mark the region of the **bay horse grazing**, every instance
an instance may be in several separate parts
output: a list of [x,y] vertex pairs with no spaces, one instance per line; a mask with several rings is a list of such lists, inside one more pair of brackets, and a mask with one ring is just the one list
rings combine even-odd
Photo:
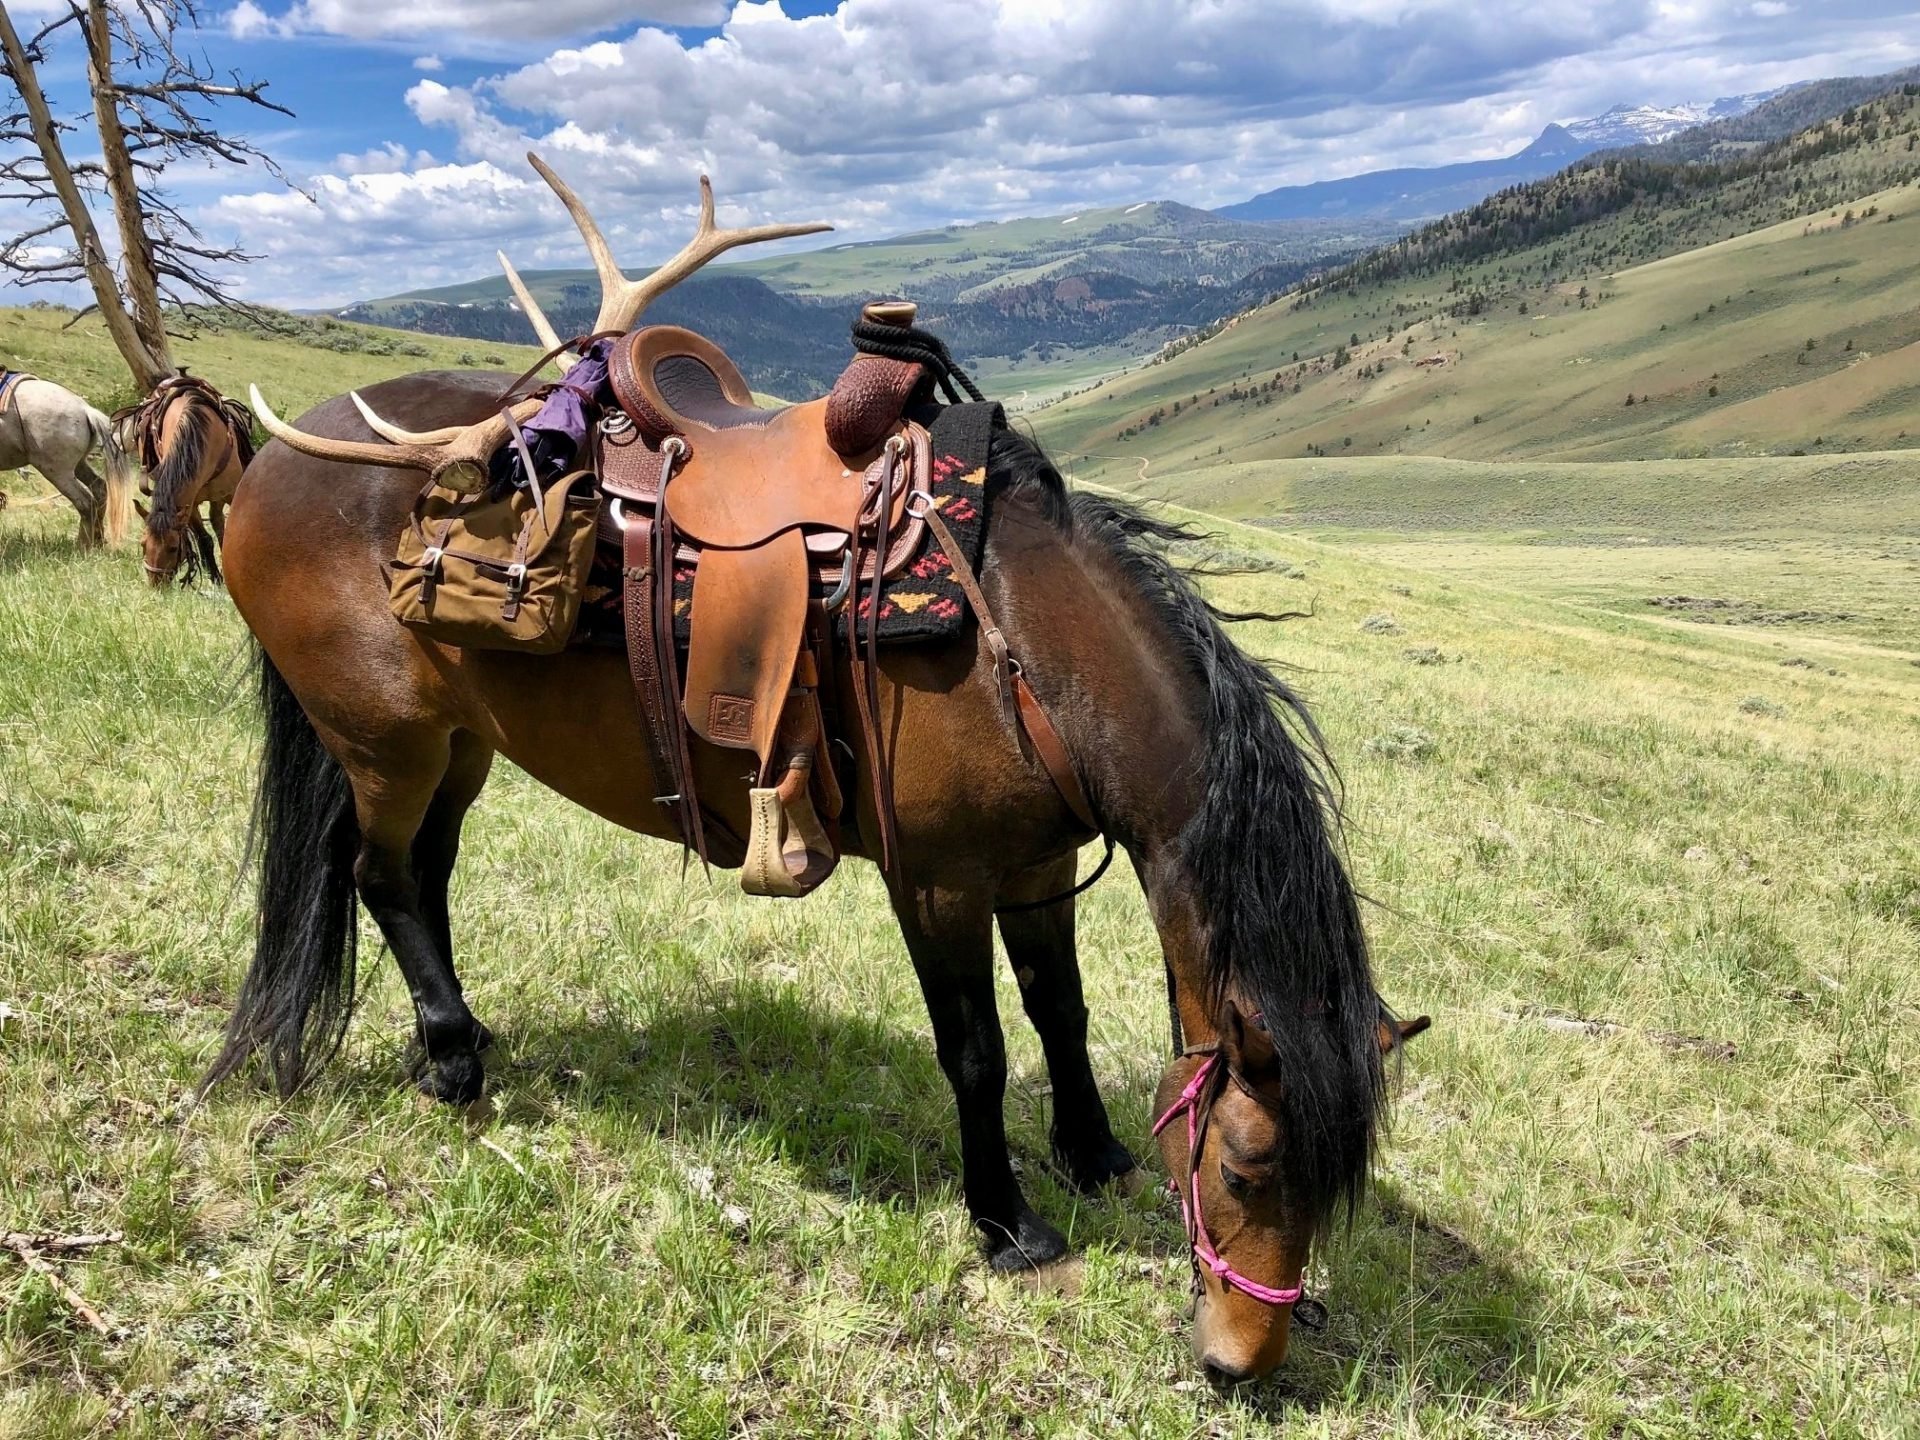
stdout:
[[[1281,1362],[1311,1242],[1358,1202],[1386,1101],[1382,1050],[1400,1035],[1376,996],[1356,898],[1337,852],[1320,740],[1296,695],[1231,642],[1221,620],[1164,550],[1185,532],[1123,503],[1069,490],[1036,444],[1001,425],[988,447],[982,596],[1057,730],[1103,832],[1126,849],[1147,895],[1171,988],[1179,1050],[1159,1084],[1159,1144],[1182,1201],[1195,1261],[1195,1354],[1217,1380],[1250,1379]],[[336,397],[289,427],[260,412],[276,437],[243,476],[229,519],[225,555],[228,589],[256,640],[265,731],[255,824],[260,871],[257,943],[208,1086],[259,1052],[284,1093],[306,1083],[342,1044],[355,994],[355,897],[369,909],[396,958],[415,1004],[420,1088],[451,1103],[479,1095],[490,1032],[470,1011],[455,969],[448,895],[464,817],[502,754],[556,792],[629,830],[678,840],[623,654],[583,647],[548,656],[443,647],[394,622],[382,569],[411,513],[417,483],[387,468],[434,469],[434,454],[472,458],[471,437],[498,420],[501,378],[441,371],[373,386],[364,412]],[[1090,1064],[1071,898],[1077,853],[1090,838],[1045,766],[1007,724],[983,625],[942,644],[881,649],[874,679],[892,770],[890,797],[859,776],[842,819],[841,849],[873,860],[891,800],[890,899],[930,1012],[938,1059],[957,1096],[966,1202],[996,1270],[1036,1266],[1065,1254],[1065,1239],[1025,1200],[1009,1156],[1003,1111],[1007,1068],[992,970],[996,920],[1046,1056],[1054,1100],[1052,1147],[1071,1180],[1090,1191],[1134,1169],[1134,1156],[1114,1135]],[[748,820],[737,755],[696,741],[691,761],[702,800],[742,835]],[[822,687],[864,746],[853,663],[840,649]],[[645,303],[614,305],[595,330],[630,329]],[[671,285],[721,244],[656,271]]]
[[[0,469],[34,466],[75,507],[80,516],[78,542],[83,549],[119,544],[126,536],[131,508],[132,466],[107,416],[65,387],[28,375],[13,381],[0,405]],[[94,450],[101,451],[107,472],[103,481],[86,462]]]
[[[221,578],[217,546],[224,543],[226,509],[253,454],[251,419],[245,405],[221,395],[210,383],[181,373],[161,381],[144,401],[113,416],[146,471],[152,505],[141,510],[144,517],[143,562],[150,585],[163,587],[177,576],[188,585],[203,568],[216,584]],[[202,504],[207,507],[212,533],[199,514]]]

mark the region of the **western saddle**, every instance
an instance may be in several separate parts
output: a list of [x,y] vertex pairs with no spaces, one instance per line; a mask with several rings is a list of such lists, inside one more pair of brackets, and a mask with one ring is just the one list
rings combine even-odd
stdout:
[[[937,377],[918,361],[858,353],[826,398],[773,410],[757,406],[739,369],[710,340],[675,326],[632,327],[646,301],[728,247],[826,227],[780,226],[718,231],[705,177],[700,231],[687,248],[643,281],[627,281],[584,205],[535,155],[528,157],[572,212],[601,273],[604,298],[593,335],[562,343],[504,256],[500,257],[522,308],[563,372],[580,363],[590,340],[618,335],[607,354],[606,390],[573,390],[599,419],[575,464],[591,463],[603,496],[599,537],[619,552],[626,646],[651,764],[686,845],[705,860],[741,867],[743,889],[760,895],[804,896],[833,871],[845,796],[833,759],[833,676],[838,644],[850,662],[878,833],[867,840],[891,885],[899,883],[899,849],[879,713],[877,650],[884,585],[931,543],[940,548],[982,629],[1008,722],[1046,768],[1075,816],[1093,832],[1099,828],[1063,744],[1010,655],[964,550],[928,495],[932,439],[920,416]],[[386,446],[303,435],[255,404],[272,433],[310,455],[427,470],[436,484],[469,493],[485,487],[490,456],[512,441],[530,466],[519,432],[538,404],[525,398],[480,424],[414,435],[360,409]],[[756,765],[748,791],[749,836],[739,837],[698,803],[689,734],[710,745],[752,753]],[[863,326],[912,337],[913,305],[888,301],[864,307]],[[691,578],[690,600],[675,594]]]
[[[655,326],[626,334],[612,348],[608,378],[617,405],[598,424],[596,469],[604,496],[603,537],[621,548],[627,649],[656,774],[673,782],[662,801],[674,807],[683,837],[704,858],[736,849],[723,840],[713,849],[694,789],[686,732],[712,745],[750,751],[756,762],[741,880],[748,893],[798,896],[820,884],[838,860],[830,833],[845,808],[830,752],[820,687],[830,668],[830,615],[845,607],[849,655],[858,656],[858,592],[892,576],[918,554],[927,533],[929,510],[913,501],[914,479],[930,473],[929,432],[902,414],[924,377],[921,365],[874,356],[858,356],[826,399],[778,409],[759,409],[737,367],[712,342],[679,327]],[[692,571],[684,673],[675,637],[675,573]],[[910,325],[912,307],[869,307],[867,316]],[[895,844],[886,804],[880,801],[882,864]],[[869,724],[868,759],[878,786],[887,773]],[[872,665],[877,608],[869,604],[867,667]]]

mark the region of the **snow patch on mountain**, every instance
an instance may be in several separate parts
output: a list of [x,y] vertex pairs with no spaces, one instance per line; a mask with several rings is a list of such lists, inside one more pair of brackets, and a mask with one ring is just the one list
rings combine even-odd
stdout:
[[1658,143],[1682,131],[1708,122],[1745,114],[1791,86],[1773,90],[1701,102],[1687,102],[1671,105],[1617,105],[1599,116],[1567,123],[1564,128],[1579,140],[1598,148]]

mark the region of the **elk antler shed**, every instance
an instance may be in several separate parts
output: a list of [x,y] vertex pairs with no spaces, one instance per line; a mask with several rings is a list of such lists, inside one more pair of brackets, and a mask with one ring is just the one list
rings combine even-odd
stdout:
[[[701,176],[701,215],[695,236],[679,252],[643,279],[630,280],[620,269],[599,226],[578,196],[544,161],[530,151],[528,160],[565,205],[586,243],[601,281],[602,295],[593,333],[630,330],[652,301],[721,254],[736,247],[830,230],[826,223],[774,224],[737,228],[717,227],[712,189],[708,176]],[[341,440],[311,435],[285,423],[268,408],[257,387],[250,387],[253,408],[269,433],[301,452],[328,460],[427,471],[435,483],[465,494],[485,486],[490,457],[511,435],[506,415],[494,415],[478,423],[416,434],[384,421],[355,393],[350,397],[371,429],[389,443]],[[559,352],[562,341],[503,252],[498,256],[517,299],[548,352]],[[531,398],[517,402],[510,410],[513,424],[525,423],[543,403]],[[578,359],[562,352],[554,357],[564,372]]]

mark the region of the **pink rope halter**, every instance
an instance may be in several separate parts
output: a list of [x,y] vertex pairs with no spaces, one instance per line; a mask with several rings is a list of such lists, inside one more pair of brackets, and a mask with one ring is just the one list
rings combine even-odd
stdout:
[[1195,1265],[1203,1265],[1227,1287],[1237,1289],[1255,1299],[1274,1306],[1293,1305],[1303,1297],[1301,1285],[1279,1290],[1249,1279],[1232,1268],[1219,1253],[1208,1235],[1201,1209],[1199,1159],[1204,1126],[1211,1116],[1211,1094],[1203,1108],[1202,1099],[1216,1073],[1224,1075],[1217,1052],[1210,1054],[1177,1099],[1154,1124],[1152,1133],[1156,1138],[1182,1112],[1186,1113],[1189,1150],[1189,1181],[1184,1190],[1170,1179],[1169,1186],[1179,1196]]

